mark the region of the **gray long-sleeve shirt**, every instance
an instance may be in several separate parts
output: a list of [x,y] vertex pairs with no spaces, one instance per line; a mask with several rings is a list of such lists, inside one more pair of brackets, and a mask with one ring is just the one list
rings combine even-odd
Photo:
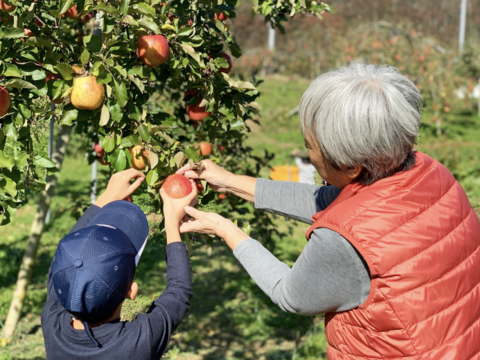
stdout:
[[[355,308],[368,298],[370,287],[370,278],[368,266],[358,251],[342,236],[336,232],[325,228],[315,230],[292,268],[280,261],[257,241],[250,239],[241,242],[234,250],[234,254],[260,288],[284,311],[305,315],[344,311]],[[255,208],[286,216],[311,225],[314,213],[326,209],[341,191],[332,186],[320,187],[313,185],[258,179],[255,192]]]

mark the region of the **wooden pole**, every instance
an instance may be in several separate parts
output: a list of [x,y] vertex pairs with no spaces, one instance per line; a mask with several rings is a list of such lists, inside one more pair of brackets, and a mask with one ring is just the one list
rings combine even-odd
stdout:
[[[30,283],[39,243],[44,229],[46,216],[58,182],[59,172],[46,176],[47,188],[41,195],[35,217],[31,227],[27,247],[21,263],[14,294],[3,330],[2,339],[2,343],[11,339],[13,335],[21,315],[22,310],[27,291],[27,288]],[[56,164],[57,170],[61,170],[67,147],[70,140],[71,131],[71,127],[63,127],[61,130],[57,140],[55,152],[53,154],[52,159]]]

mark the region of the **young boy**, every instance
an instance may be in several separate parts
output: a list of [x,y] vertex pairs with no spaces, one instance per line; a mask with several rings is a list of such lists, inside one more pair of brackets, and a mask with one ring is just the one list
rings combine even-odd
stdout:
[[138,286],[134,279],[135,270],[146,243],[149,231],[147,219],[138,206],[123,200],[133,193],[145,179],[145,175],[137,170],[130,169],[113,175],[106,190],[79,220],[73,229],[59,243],[48,276],[48,291],[46,303],[42,315],[42,326],[46,349],[47,359],[73,360],[78,359],[160,359],[165,351],[171,335],[188,309],[192,292],[188,254],[185,246],[181,241],[178,226],[184,214],[185,206],[196,203],[196,187],[192,186],[192,193],[184,199],[175,200],[168,197],[163,190],[160,192],[163,200],[167,238],[166,255],[167,266],[166,270],[167,286],[164,292],[155,300],[147,313],[138,315],[132,322],[120,322],[120,315],[123,299],[128,298],[134,300],[138,291]]

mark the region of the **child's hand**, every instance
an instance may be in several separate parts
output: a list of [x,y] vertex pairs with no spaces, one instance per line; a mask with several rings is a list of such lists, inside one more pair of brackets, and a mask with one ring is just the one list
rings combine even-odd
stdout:
[[[117,200],[121,200],[125,199],[133,193],[141,184],[145,178],[145,174],[137,170],[131,168],[120,172],[113,175],[108,183],[106,191],[99,197],[95,203],[96,206],[102,207],[109,203]],[[135,182],[131,184],[130,181],[135,178]]]
[[163,211],[165,218],[165,226],[173,226],[176,228],[178,228],[180,222],[185,215],[185,210],[184,210],[186,206],[193,206],[197,204],[198,200],[197,193],[197,189],[195,184],[193,180],[190,180],[192,187],[192,192],[184,198],[178,199],[174,199],[167,195],[166,191],[162,187],[160,190],[160,195],[164,203],[163,207]]

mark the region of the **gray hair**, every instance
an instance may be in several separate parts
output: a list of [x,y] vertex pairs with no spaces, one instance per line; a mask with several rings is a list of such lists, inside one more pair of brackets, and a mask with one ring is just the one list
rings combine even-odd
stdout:
[[398,172],[410,169],[416,163],[413,148],[415,140],[418,136],[421,118],[422,97],[413,82],[398,72],[395,68],[355,63],[334,72],[325,73],[314,80],[302,97],[299,108],[303,134],[307,133],[320,149],[327,163],[337,169],[344,167],[350,168],[359,164],[363,169],[362,174],[358,180],[363,184],[369,184]]

